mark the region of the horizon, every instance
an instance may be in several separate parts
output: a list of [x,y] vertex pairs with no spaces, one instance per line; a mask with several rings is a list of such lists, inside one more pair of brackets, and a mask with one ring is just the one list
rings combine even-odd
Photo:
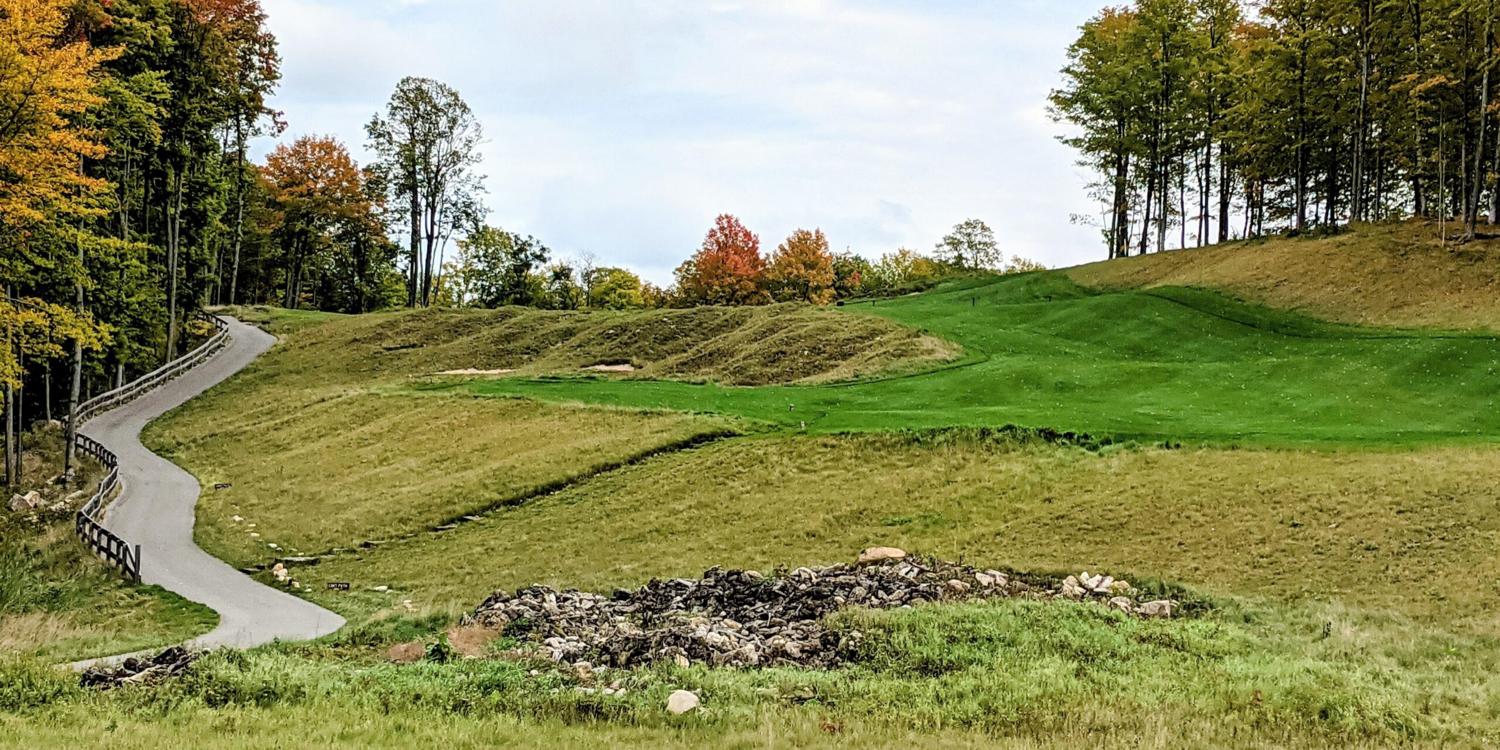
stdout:
[[620,3],[583,0],[496,5],[480,0],[266,0],[269,27],[280,40],[284,77],[271,105],[288,120],[285,134],[256,141],[255,157],[305,134],[333,135],[363,164],[369,163],[364,127],[405,75],[435,78],[459,89],[485,128],[483,164],[490,224],[537,237],[563,259],[593,253],[600,265],[624,266],[657,284],[669,283],[674,268],[696,249],[717,214],[734,213],[758,234],[767,253],[797,228],[823,228],[835,249],[874,258],[903,246],[926,254],[951,227],[968,218],[984,219],[995,231],[1003,252],[1060,267],[1103,259],[1106,251],[1097,226],[1080,224],[1073,217],[1096,217],[1101,206],[1087,194],[1088,176],[1057,137],[1066,127],[1047,118],[1046,103],[1078,26],[1101,7],[1097,0],[1007,3],[945,2],[913,9],[898,3],[812,0],[771,3]]

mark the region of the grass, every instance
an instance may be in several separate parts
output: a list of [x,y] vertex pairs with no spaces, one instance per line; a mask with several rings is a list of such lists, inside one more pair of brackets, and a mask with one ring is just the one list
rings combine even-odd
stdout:
[[300,360],[311,369],[342,380],[384,380],[466,369],[517,371],[527,375],[577,374],[591,366],[629,364],[636,369],[632,377],[708,381],[741,385],[842,380],[919,369],[959,356],[952,344],[879,318],[842,316],[837,311],[805,305],[785,304],[764,307],[629,311],[549,311],[521,308],[490,310],[427,309],[351,317],[251,309],[243,311],[249,321],[263,323],[276,332],[290,333],[284,355],[288,364]]
[[[15,747],[99,747],[128,737],[132,747],[402,746],[653,747],[1076,747],[1275,747],[1480,746],[1498,738],[1500,644],[1487,638],[1456,637],[1397,620],[1328,609],[1244,610],[1230,604],[1205,620],[1143,621],[1084,605],[1014,601],[838,616],[835,626],[864,633],[862,653],[852,665],[829,671],[774,669],[741,671],[663,666],[620,674],[626,693],[620,697],[581,692],[570,670],[506,660],[394,665],[371,658],[358,633],[321,645],[269,648],[247,654],[219,653],[199,664],[188,678],[153,690],[129,690],[101,696],[82,693],[67,677],[23,665],[0,665],[0,745]],[[683,718],[662,711],[667,693],[681,687],[703,695],[705,710]]]
[[[1485,329],[1479,281],[1454,282],[1448,319],[1394,291],[1330,322],[1237,299],[1279,304],[1338,280],[1288,282],[1287,298],[1226,283],[1234,298],[1177,275],[1085,287],[1065,273],[951,283],[926,294],[823,312],[798,308],[617,314],[429,311],[353,318],[246,310],[286,340],[249,371],[151,428],[149,440],[204,479],[233,486],[206,496],[198,534],[214,550],[246,564],[270,559],[263,543],[310,552],[376,537],[391,541],[292,568],[307,596],[350,617],[353,627],[325,642],[214,656],[188,679],[156,690],[92,696],[21,665],[0,665],[0,746],[99,745],[127,735],[144,747],[386,746],[841,747],[1482,747],[1500,743],[1500,566],[1493,553],[1500,531],[1492,480],[1500,467],[1496,337],[1455,329]],[[509,659],[396,665],[383,658],[389,643],[431,637],[494,590],[538,583],[603,590],[722,565],[760,569],[846,560],[877,543],[988,565],[1054,573],[1100,570],[1153,587],[1179,581],[1218,605],[1203,617],[1149,623],[1078,605],[1017,602],[839,614],[835,625],[867,634],[858,662],[832,671],[649,668],[623,674],[625,697],[577,692],[571,670]],[[992,428],[1012,423],[1114,436],[1065,444]],[[674,720],[660,708],[672,688],[700,691],[708,710]],[[579,368],[627,360],[641,369],[630,378],[579,377]],[[464,368],[520,370],[515,377],[454,380],[433,373]],[[878,340],[873,360],[836,338],[843,327]],[[1414,247],[1405,261],[1459,273],[1449,260]],[[1329,295],[1332,308],[1356,309],[1358,293]],[[439,532],[429,527],[469,512],[480,518]],[[1370,321],[1425,329],[1368,328]]]
[[1500,526],[1492,485],[1500,466],[1500,451],[1479,447],[1346,451],[1114,449],[1101,453],[987,438],[963,431],[915,436],[885,435],[745,438],[655,458],[444,533],[350,554],[293,571],[306,584],[351,581],[355,592],[314,594],[321,603],[355,617],[402,610],[405,599],[420,609],[456,613],[470,609],[494,590],[540,583],[605,591],[659,577],[694,576],[715,565],[757,568],[847,561],[862,547],[887,544],[982,564],[1061,573],[1100,570],[1124,577],[1180,581],[1218,595],[1249,595],[1277,601],[1338,601],[1453,627],[1498,635],[1500,564],[1493,554]]
[[1187,286],[1212,288],[1278,308],[1299,310],[1315,317],[1365,325],[1451,329],[1481,329],[1500,333],[1500,278],[1494,271],[1500,264],[1500,242],[1493,237],[1469,243],[1441,245],[1434,224],[1413,222],[1395,225],[1365,225],[1350,233],[1317,240],[1276,238],[1149,255],[1077,267],[1066,274],[1084,286],[1117,289],[1139,289],[1166,286]]
[[1056,272],[945,285],[934,292],[858,308],[958,342],[969,355],[966,363],[923,374],[841,385],[740,388],[721,385],[576,378],[536,379],[520,378],[428,383],[424,389],[732,415],[785,429],[831,432],[1019,424],[1150,440],[1259,445],[1409,445],[1451,442],[1492,442],[1500,432],[1500,339],[1481,335],[1445,335],[1337,325],[1239,302],[1211,292],[1183,289],[1094,293]]
[[[20,656],[59,661],[69,661],[157,647],[183,640],[212,627],[217,618],[210,611],[157,588],[128,584],[115,572],[88,554],[86,548],[74,537],[72,509],[21,515],[0,510],[0,658]],[[59,487],[44,481],[61,473],[61,438],[55,431],[43,430],[28,439],[26,474],[48,498],[47,506],[68,496]],[[79,480],[86,491],[74,497],[69,507],[76,508],[98,484],[102,469],[91,462],[81,462]]]
[[211,396],[151,427],[148,437],[155,451],[193,470],[206,489],[198,507],[198,542],[210,552],[239,566],[261,564],[278,557],[314,554],[427,531],[467,516],[521,501],[553,487],[671,447],[715,437],[726,429],[720,422],[679,414],[650,414],[608,409],[547,406],[519,401],[459,397],[407,398],[377,393],[353,393],[320,401],[289,412],[278,408],[272,391],[263,391],[264,399]]

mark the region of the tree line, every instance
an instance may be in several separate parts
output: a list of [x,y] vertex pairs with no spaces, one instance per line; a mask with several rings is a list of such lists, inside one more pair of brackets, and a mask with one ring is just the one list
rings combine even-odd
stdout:
[[1252,5],[1233,0],[1139,0],[1104,10],[1083,25],[1051,101],[1054,117],[1075,127],[1065,138],[1096,177],[1094,188],[1103,207],[1102,233],[1110,258],[1282,232],[1334,232],[1350,223],[1418,217],[1457,222],[1463,240],[1474,238],[1480,220],[1493,224],[1500,215],[1500,123],[1496,123],[1496,9],[1494,0],[1264,0]]

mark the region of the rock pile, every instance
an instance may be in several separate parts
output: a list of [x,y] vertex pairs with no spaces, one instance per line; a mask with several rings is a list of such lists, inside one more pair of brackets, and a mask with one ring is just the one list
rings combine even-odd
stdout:
[[610,596],[538,586],[492,595],[471,616],[474,623],[532,639],[551,660],[589,668],[596,665],[621,668],[656,662],[737,667],[777,665],[829,666],[852,658],[862,636],[856,631],[832,631],[823,624],[824,617],[845,607],[896,608],[926,603],[1013,597],[1096,601],[1138,616],[1171,616],[1169,601],[1137,605],[1127,582],[1086,574],[1060,582],[1024,582],[1002,572],[912,556],[893,548],[878,548],[862,552],[860,564],[798,569],[769,576],[753,571],[711,569],[700,579],[654,580],[638,590],[619,590]]
[[80,679],[82,686],[100,690],[108,690],[129,685],[152,684],[165,679],[182,675],[197,658],[197,654],[180,647],[172,647],[149,659],[127,658],[118,667],[96,666],[83,672]]

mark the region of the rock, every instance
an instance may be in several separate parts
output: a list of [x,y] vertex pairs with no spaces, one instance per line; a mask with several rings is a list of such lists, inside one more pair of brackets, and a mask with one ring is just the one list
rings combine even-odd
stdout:
[[[495,634],[524,639],[537,655],[568,666],[583,661],[602,667],[623,668],[664,663],[686,668],[696,664],[733,668],[780,666],[811,668],[836,666],[858,656],[863,636],[855,630],[829,630],[827,616],[850,606],[884,609],[907,608],[940,601],[1021,597],[1034,599],[1069,598],[1105,606],[1109,598],[1089,593],[1077,578],[1043,587],[1009,579],[1006,574],[928,558],[905,556],[878,562],[784,569],[771,575],[715,568],[696,579],[654,580],[635,590],[620,589],[606,595],[537,585],[513,591],[498,591],[484,601],[466,621]],[[1135,604],[1122,596],[1123,603],[1108,603],[1135,616]],[[1107,576],[1088,576],[1095,585],[1105,585]]]
[[1178,605],[1175,601],[1167,600],[1146,602],[1139,605],[1136,612],[1144,617],[1156,619],[1164,619],[1171,618]]
[[286,584],[290,579],[290,575],[286,567],[282,563],[278,562],[273,567],[271,571],[274,579],[279,583]]
[[1078,577],[1070,576],[1063,581],[1060,594],[1063,598],[1074,599],[1083,599],[1088,593],[1081,584]]
[[682,715],[697,710],[701,705],[701,701],[698,695],[690,691],[682,690],[676,690],[669,696],[666,707],[667,711],[674,715]]
[[199,655],[180,647],[172,647],[149,659],[129,658],[117,667],[97,666],[84,671],[80,676],[80,684],[84,687],[99,690],[109,690],[125,686],[151,684],[184,674]]
[[1109,607],[1128,613],[1133,613],[1135,610],[1134,602],[1128,598],[1124,597],[1115,597],[1109,600]]
[[9,509],[13,512],[24,512],[34,510],[40,507],[44,502],[41,495],[38,491],[33,490],[23,495],[19,494],[13,495],[9,503]]
[[868,565],[881,563],[894,560],[901,560],[907,557],[907,553],[899,548],[887,547],[872,547],[861,552],[857,561],[859,565]]
[[389,591],[390,587],[386,585],[380,585],[371,588],[370,590],[377,593],[385,593]]

